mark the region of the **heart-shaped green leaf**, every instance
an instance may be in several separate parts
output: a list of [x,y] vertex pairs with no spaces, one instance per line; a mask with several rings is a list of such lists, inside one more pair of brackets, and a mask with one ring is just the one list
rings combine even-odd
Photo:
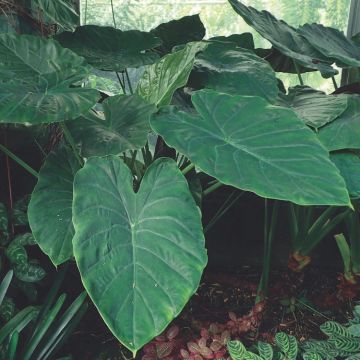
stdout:
[[360,48],[351,39],[347,39],[342,32],[334,28],[324,26],[320,24],[305,24],[298,29],[299,33],[315,48],[325,56],[335,62],[338,67],[360,67]]
[[203,43],[188,43],[183,49],[167,55],[154,64],[149,66],[145,71],[137,86],[137,93],[144,99],[150,103],[156,104],[157,106],[168,105],[171,101],[174,92],[179,88],[186,84],[190,73],[193,66],[196,53],[206,48],[207,44]]
[[346,149],[360,149],[360,123],[359,119],[360,109],[360,96],[356,95],[348,96],[348,108],[335,120],[320,129],[318,134],[321,141],[329,151],[332,151]]
[[170,53],[174,46],[185,44],[190,42],[199,41],[203,39],[206,31],[204,26],[200,19],[199,15],[197,14],[195,15],[187,16],[161,24],[152,30],[150,32],[162,40],[162,44],[160,49],[162,53]]
[[145,65],[154,63],[159,57],[156,53],[150,50],[160,45],[162,41],[153,34],[136,30],[123,31],[112,27],[99,26],[95,25],[85,25],[76,28],[75,32],[64,32],[56,36],[56,39],[65,47],[70,49],[87,60],[88,63],[101,70],[110,71],[121,71],[127,68],[136,68]]
[[351,198],[360,198],[360,158],[357,154],[349,152],[337,152],[330,155],[331,160],[333,161],[340,171],[340,172],[346,183],[347,187],[349,193]]
[[263,37],[272,43],[273,46],[285,55],[293,59],[301,65],[305,67],[321,71],[322,75],[327,78],[337,74],[337,71],[330,66],[331,62],[312,46],[298,33],[296,29],[287,24],[286,22],[278,20],[270,13],[266,11],[259,11],[252,7],[248,7],[239,1],[237,0],[229,0],[230,3],[234,10],[244,19],[247,24],[251,26]]
[[87,116],[82,117],[68,123],[68,127],[76,142],[81,145],[81,152],[84,157],[107,155],[116,155],[130,149],[138,149],[144,146],[147,140],[147,135],[150,129],[149,122],[150,116],[155,110],[155,106],[147,103],[137,95],[119,95],[107,98],[102,104],[104,112],[104,118],[91,113]]
[[197,56],[195,61],[196,73],[200,79],[200,82],[207,88],[235,95],[251,95],[260,96],[266,99],[270,102],[274,102],[278,94],[277,80],[274,72],[268,62],[255,55],[252,51],[240,48],[234,44],[228,43],[211,43],[204,51]]
[[153,130],[162,136],[167,143],[189,158],[200,169],[223,183],[245,190],[251,191],[263,197],[290,201],[303,205],[349,205],[350,201],[345,184],[337,169],[330,160],[327,152],[319,142],[314,134],[292,110],[269,105],[264,99],[258,97],[234,96],[205,90],[194,93],[192,101],[199,115],[176,111],[170,106],[150,121]]
[[61,26],[62,28],[71,30],[75,28],[80,22],[79,16],[68,0],[55,0],[57,1],[49,0],[32,0],[33,5],[37,5],[42,12],[42,15],[45,15],[45,20],[49,20],[47,21]]
[[96,102],[99,94],[96,90],[72,86],[87,76],[90,70],[84,59],[67,49],[62,48],[57,42],[35,36],[25,35],[1,34],[0,39],[0,87],[0,122],[13,123],[28,123],[32,124],[58,122],[72,119],[89,110]]
[[67,148],[61,148],[48,155],[39,173],[39,178],[31,197],[28,210],[29,223],[36,241],[44,253],[47,254],[55,265],[59,265],[72,257],[72,240],[74,233],[72,220],[73,180],[75,174],[80,167],[72,152]]
[[179,313],[198,286],[202,272],[207,260],[202,230],[200,213],[192,197],[186,181],[174,161],[169,159],[159,159],[149,167],[142,180],[138,193],[133,192],[133,177],[128,167],[118,157],[110,156],[102,158],[94,157],[89,159],[75,177],[74,186],[73,219],[75,228],[74,253],[84,285],[106,323],[113,333],[126,347],[135,352],[155,336],[162,332],[172,319]]
[[306,86],[297,86],[289,89],[288,95],[283,96],[279,103],[282,105],[291,107],[306,124],[314,128],[319,128],[332,121],[342,114],[347,109],[348,103],[346,95],[326,95],[325,93],[318,91]]

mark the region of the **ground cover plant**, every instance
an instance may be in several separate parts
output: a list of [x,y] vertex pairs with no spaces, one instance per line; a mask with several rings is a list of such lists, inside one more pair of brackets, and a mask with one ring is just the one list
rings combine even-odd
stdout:
[[[245,331],[254,330],[260,319],[257,315],[268,297],[272,245],[279,222],[289,222],[289,238],[292,244],[288,262],[291,269],[300,272],[311,262],[312,252],[325,237],[335,235],[344,264],[344,286],[358,286],[359,267],[359,227],[358,198],[360,194],[359,126],[357,121],[360,105],[359,95],[341,92],[333,77],[338,71],[333,65],[346,69],[360,67],[360,49],[356,39],[348,39],[338,30],[315,24],[295,28],[273,17],[270,13],[249,7],[236,0],[229,0],[236,13],[273,45],[271,49],[256,49],[250,33],[204,39],[205,29],[197,15],[165,23],[148,32],[93,25],[79,25],[77,12],[66,2],[60,1],[53,5],[45,1],[35,1],[12,7],[9,11],[25,12],[32,18],[31,31],[22,25],[17,32],[0,33],[0,123],[2,136],[1,151],[29,173],[36,181],[27,210],[32,235],[19,237],[9,230],[16,225],[15,217],[1,216],[1,238],[6,239],[6,254],[18,280],[32,283],[22,274],[26,271],[41,281],[41,266],[29,261],[24,246],[36,244],[56,267],[75,261],[84,288],[110,331],[135,356],[141,348],[163,332],[180,313],[198,288],[207,260],[204,234],[240,197],[243,192],[252,193],[264,200],[264,237],[263,272],[256,294],[256,304],[246,321]],[[208,348],[207,338],[182,354],[184,358],[223,358],[227,342],[239,333],[224,329],[211,339],[220,343]],[[204,200],[222,186],[235,189],[210,222],[203,225],[202,214]],[[24,133],[36,140],[42,162],[41,167],[34,168],[16,154]],[[304,85],[301,73],[318,70],[324,78],[333,79],[337,94],[328,95]],[[115,73],[121,89],[119,94],[108,93],[87,80],[95,69]],[[300,85],[286,90],[274,70],[298,73]],[[235,353],[245,351],[239,342],[229,344],[232,359],[243,356]],[[278,335],[277,344],[283,357],[292,358],[282,347],[282,342],[292,342],[284,335]],[[17,334],[14,330],[8,336],[7,350],[11,354]],[[10,188],[10,209],[5,213],[13,214],[16,209]],[[170,332],[165,334],[164,343],[172,342],[177,336]],[[230,319],[238,330],[238,318],[233,314]],[[129,75],[129,69],[137,69],[138,77]],[[279,69],[279,61],[286,61],[286,69]],[[155,357],[151,346],[144,352]],[[33,343],[32,352],[39,343]]]

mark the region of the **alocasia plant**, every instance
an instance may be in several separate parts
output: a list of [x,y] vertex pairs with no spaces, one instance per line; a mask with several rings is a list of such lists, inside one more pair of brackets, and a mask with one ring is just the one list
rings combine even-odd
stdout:
[[[312,90],[296,89],[280,98],[277,77],[270,65],[254,48],[251,36],[238,34],[201,41],[205,31],[197,16],[165,24],[147,33],[136,31],[128,32],[109,27],[87,25],[56,35],[57,40],[28,35],[0,34],[0,124],[59,123],[63,136],[58,146],[48,153],[39,172],[34,171],[1,144],[1,149],[38,178],[29,206],[29,221],[37,243],[56,266],[75,258],[85,288],[106,323],[117,338],[134,353],[155,336],[162,332],[172,319],[179,314],[197,287],[207,260],[199,200],[223,184],[267,198],[288,201],[302,206],[319,205],[350,207],[351,183],[343,166],[329,157],[329,150],[347,149],[350,145],[342,139],[335,145],[330,140],[337,128],[353,132],[357,125],[352,121],[358,98],[345,96],[332,97]],[[320,70],[326,78],[338,72],[330,65],[336,57],[311,44],[302,33],[265,12],[261,13],[234,0],[230,0],[234,9],[285,57],[294,59],[294,69]],[[107,71],[116,71],[124,93],[109,97],[85,86],[84,81],[93,70],[92,66]],[[61,19],[63,28],[69,29],[66,12],[54,16],[55,7],[48,7],[49,19]],[[146,65],[137,84],[128,75],[127,69]],[[212,178],[201,195],[197,174],[201,172]],[[182,37],[165,29],[181,29]],[[38,1],[38,6],[44,7],[45,1]],[[347,48],[347,57],[354,53]],[[169,158],[158,155],[169,153]]]

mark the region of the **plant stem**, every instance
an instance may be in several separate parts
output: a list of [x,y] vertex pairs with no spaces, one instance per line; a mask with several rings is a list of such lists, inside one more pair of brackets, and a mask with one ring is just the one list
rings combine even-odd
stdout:
[[32,168],[22,160],[5,147],[4,146],[0,144],[0,150],[4,152],[5,154],[11,158],[22,167],[31,174],[35,177],[38,177],[38,173]]
[[189,164],[189,165],[182,170],[182,174],[185,175],[195,167],[196,166],[192,163]]
[[128,73],[127,69],[125,69],[125,73],[127,80],[129,88],[130,94],[133,94],[133,90],[132,87]]
[[62,129],[64,136],[72,149],[73,152],[75,157],[79,163],[81,167],[85,164],[84,163],[79,154],[74,140],[72,136],[64,122],[63,121],[60,125]]
[[336,80],[334,76],[331,77],[335,90],[339,89],[338,88],[338,84],[337,86]]
[[110,0],[111,4],[112,14],[114,26],[116,28],[117,27],[116,24],[114,12],[113,1],[114,0]]
[[87,21],[87,16],[88,2],[89,1],[85,0],[85,4],[84,19],[84,25],[86,25]]
[[270,269],[271,261],[272,245],[276,227],[278,215],[279,201],[275,201],[273,206],[270,226],[269,228],[268,221],[268,206],[267,199],[265,199],[265,208],[264,231],[264,249],[263,270],[257,293],[256,302],[257,303],[263,300],[267,295]]
[[125,95],[126,93],[126,91],[125,86],[120,77],[118,72],[116,71],[115,73],[116,75],[122,90]]
[[224,185],[221,182],[217,181],[217,182],[210,186],[206,189],[203,191],[203,195],[204,197],[208,195],[220,187]]
[[234,190],[218,210],[213,217],[205,227],[204,230],[205,235],[229,209],[234,205],[237,201],[245,192],[245,191],[239,193],[234,197],[235,192],[236,194],[236,190]]
[[302,85],[303,87],[304,84],[300,71],[299,67],[295,60],[293,58],[293,63],[297,73],[299,79],[300,85]]

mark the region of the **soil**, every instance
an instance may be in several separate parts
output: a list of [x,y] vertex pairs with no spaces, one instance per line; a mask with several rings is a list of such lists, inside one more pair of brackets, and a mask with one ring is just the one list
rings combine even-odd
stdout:
[[[353,287],[344,286],[341,276],[333,271],[327,271],[309,266],[301,273],[294,273],[286,269],[275,270],[271,273],[269,291],[264,310],[258,328],[245,334],[242,340],[248,345],[258,340],[272,341],[275,333],[279,331],[284,331],[295,336],[300,342],[310,338],[317,339],[324,338],[318,326],[329,319],[344,323],[351,317],[353,306],[360,297],[359,287]],[[224,324],[229,321],[229,312],[233,312],[239,317],[248,314],[254,306],[257,287],[260,272],[249,267],[235,269],[207,269],[204,274],[199,288],[180,315],[174,322],[182,329],[187,329],[190,334],[199,334],[201,328],[208,328],[211,323],[217,323]],[[117,342],[102,321],[95,308],[91,307],[81,324],[79,330],[73,335],[62,353],[72,353],[75,360],[91,360],[98,359],[99,354],[104,353],[99,359],[131,359],[131,354]],[[141,358],[142,354],[140,350],[137,357]]]

